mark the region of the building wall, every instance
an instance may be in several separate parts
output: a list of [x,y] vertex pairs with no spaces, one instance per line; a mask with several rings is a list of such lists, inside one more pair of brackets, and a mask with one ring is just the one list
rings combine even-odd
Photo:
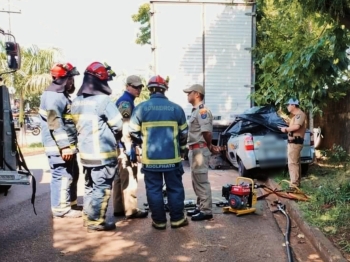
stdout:
[[335,144],[342,146],[349,154],[350,152],[350,94],[338,101],[330,101],[327,106],[323,111],[323,117],[317,116],[314,120],[314,128],[321,127],[322,131],[323,138],[321,144],[320,149],[329,149]]

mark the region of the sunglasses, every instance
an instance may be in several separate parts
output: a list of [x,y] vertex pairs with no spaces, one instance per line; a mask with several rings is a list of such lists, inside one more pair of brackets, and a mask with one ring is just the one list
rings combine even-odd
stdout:
[[142,89],[143,87],[143,85],[135,86],[130,84],[128,85],[135,89]]

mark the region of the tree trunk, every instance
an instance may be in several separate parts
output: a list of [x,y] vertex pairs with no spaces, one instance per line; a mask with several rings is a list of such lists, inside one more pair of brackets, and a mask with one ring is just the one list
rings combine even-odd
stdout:
[[314,128],[314,123],[313,114],[311,110],[309,113],[309,129],[312,133]]

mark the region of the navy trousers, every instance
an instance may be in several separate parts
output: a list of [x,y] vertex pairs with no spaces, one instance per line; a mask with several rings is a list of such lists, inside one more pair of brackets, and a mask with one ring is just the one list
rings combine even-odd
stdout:
[[149,207],[153,221],[160,223],[163,223],[167,221],[165,208],[164,207],[164,200],[162,192],[164,182],[165,181],[168,204],[170,212],[170,217],[171,221],[178,221],[184,218],[184,201],[185,197],[184,188],[182,181],[182,176],[184,172],[182,166],[178,169],[170,171],[162,172],[151,171],[143,169],[145,182],[147,199]]

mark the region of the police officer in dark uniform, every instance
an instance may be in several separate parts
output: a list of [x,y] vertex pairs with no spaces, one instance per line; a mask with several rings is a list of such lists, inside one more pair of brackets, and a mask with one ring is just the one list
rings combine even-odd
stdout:
[[303,147],[304,140],[304,136],[306,131],[306,122],[305,124],[306,117],[305,113],[299,108],[299,100],[290,98],[287,104],[287,108],[290,113],[294,115],[290,122],[288,127],[280,127],[281,131],[288,134],[288,167],[289,171],[292,190],[296,187],[300,187],[301,174],[300,153]]
[[211,187],[208,178],[209,159],[212,153],[217,153],[219,148],[213,145],[212,144],[213,116],[210,110],[203,103],[205,92],[203,85],[196,84],[188,88],[183,90],[188,96],[188,100],[192,105],[193,107],[191,116],[189,120],[189,133],[187,142],[189,149],[189,154],[188,156],[191,169],[192,183],[194,191],[197,197],[197,208],[187,212],[187,216],[192,216],[191,220],[196,221],[212,219],[213,218],[212,211],[212,202]]
[[113,186],[113,196],[114,216],[126,216],[127,219],[140,218],[146,218],[149,212],[138,209],[137,196],[137,187],[138,181],[137,177],[138,171],[138,163],[136,153],[137,149],[137,145],[132,141],[128,131],[129,127],[130,118],[135,106],[134,102],[135,98],[140,96],[141,91],[143,87],[143,84],[139,76],[133,75],[126,78],[126,89],[121,97],[117,100],[116,105],[123,117],[123,135],[122,139],[119,143],[119,147],[120,153],[118,159],[118,175],[115,180]]

